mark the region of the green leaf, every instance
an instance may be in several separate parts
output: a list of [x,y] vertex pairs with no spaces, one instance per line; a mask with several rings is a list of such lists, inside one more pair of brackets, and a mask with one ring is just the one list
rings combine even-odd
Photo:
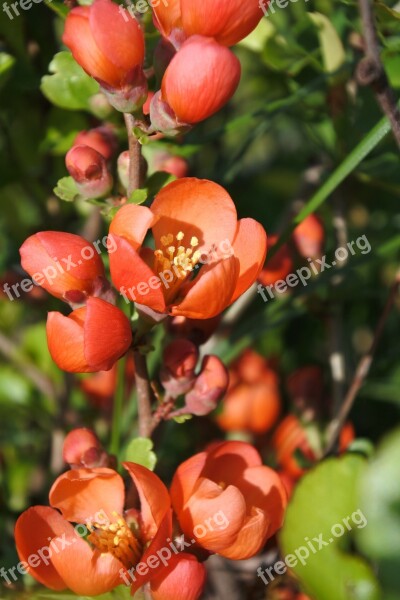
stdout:
[[359,165],[385,137],[391,129],[388,119],[384,117],[378,123],[335,170],[326,181],[305,205],[292,222],[285,230],[280,237],[278,241],[270,250],[267,257],[267,262],[269,262],[280,248],[289,238],[295,228],[306,218],[320,207],[338,187]]
[[148,438],[137,437],[129,442],[125,454],[125,460],[139,464],[153,471],[157,462],[156,454],[152,451],[153,447],[153,442]]
[[10,74],[11,70],[15,63],[15,58],[9,54],[4,52],[0,52],[0,87],[2,87],[6,82]]
[[77,189],[76,184],[72,177],[68,176],[63,178],[59,180],[56,186],[53,191],[60,199],[68,202],[72,202],[77,200],[81,198],[81,197]]
[[55,105],[62,108],[73,110],[89,109],[89,98],[99,91],[99,84],[84,72],[82,68],[77,64],[69,52],[64,51],[55,55],[49,66],[49,70],[54,75],[47,75],[42,78],[41,89],[44,95]]
[[336,30],[330,20],[323,14],[316,12],[314,13],[309,13],[309,16],[312,21],[317,27],[323,59],[325,72],[330,73],[337,71],[346,61],[345,51],[340,38]]
[[185,423],[187,421],[192,419],[194,415],[190,414],[185,414],[179,416],[173,417],[173,419],[176,423],[181,424]]
[[[281,533],[281,540],[284,556],[293,555],[297,558],[297,564],[290,558],[290,566],[308,593],[319,600],[378,600],[379,596],[378,584],[371,569],[364,560],[353,554],[349,546],[350,530],[354,532],[360,527],[365,525],[365,517],[360,513],[357,489],[357,485],[366,468],[366,461],[358,455],[351,454],[327,460],[305,475],[297,487],[287,512],[284,526]],[[321,548],[318,538],[324,542]],[[308,543],[314,547],[315,553]]]
[[136,189],[130,196],[128,200],[128,203],[132,203],[138,205],[139,205],[143,204],[146,200],[148,196],[148,193],[146,189]]
[[360,488],[362,509],[368,517],[368,526],[357,532],[357,540],[361,548],[366,555],[378,562],[380,578],[386,593],[392,593],[394,597],[398,598],[400,594],[400,580],[398,572],[400,561],[400,481],[399,474],[400,452],[400,428],[385,438],[378,450],[374,459],[370,462],[361,479]]

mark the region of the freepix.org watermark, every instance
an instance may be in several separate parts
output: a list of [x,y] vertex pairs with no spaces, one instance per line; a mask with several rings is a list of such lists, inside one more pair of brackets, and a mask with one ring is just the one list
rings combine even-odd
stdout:
[[305,288],[314,273],[316,277],[325,271],[330,269],[347,260],[350,256],[354,256],[358,249],[363,256],[371,251],[371,246],[366,235],[362,235],[354,241],[348,242],[346,246],[337,248],[335,252],[335,259],[328,263],[326,255],[319,259],[314,259],[308,258],[309,266],[304,266],[300,268],[295,272],[290,274],[284,279],[277,280],[274,284],[264,287],[261,283],[257,287],[257,291],[266,303],[271,299],[275,299],[275,293],[282,294],[288,291],[288,288],[295,288],[300,282]]
[[58,276],[68,272],[87,261],[93,259],[96,253],[100,255],[102,251],[101,246],[110,253],[117,251],[117,245],[112,236],[107,235],[100,240],[95,241],[82,248],[80,254],[81,258],[75,263],[72,259],[72,255],[58,259],[53,257],[53,264],[47,266],[43,269],[33,274],[31,278],[26,278],[21,281],[11,285],[7,283],[4,284],[2,289],[11,301],[21,297],[21,292],[26,293],[31,292],[34,286],[42,286],[46,281],[49,286],[53,285]]
[[304,541],[307,545],[299,546],[292,554],[288,554],[283,560],[276,561],[272,566],[265,569],[258,567],[257,574],[262,580],[265,585],[267,585],[274,580],[276,575],[284,575],[288,568],[293,568],[300,562],[304,567],[311,554],[316,554],[324,548],[334,542],[334,540],[341,537],[347,532],[352,530],[354,526],[360,529],[364,528],[367,524],[367,520],[360,508],[348,516],[343,518],[341,522],[332,526],[330,532],[332,536],[325,540],[322,532],[314,538],[305,537]]
[[128,570],[121,569],[119,573],[121,578],[128,587],[136,580],[135,570],[137,575],[144,576],[149,572],[149,569],[157,569],[162,565],[166,567],[173,556],[182,552],[196,543],[197,539],[202,539],[209,531],[223,531],[228,527],[229,521],[222,510],[216,513],[211,517],[207,519],[202,523],[197,524],[193,530],[193,534],[197,537],[186,541],[184,534],[174,539],[174,543],[170,538],[166,539],[167,544],[154,554],[147,556],[146,561],[141,561],[135,566]]
[[[264,14],[268,18],[271,14],[275,14],[276,8],[281,9],[287,8],[290,3],[296,3],[301,0],[259,0],[259,5]],[[310,0],[302,0],[301,1],[307,2]]]

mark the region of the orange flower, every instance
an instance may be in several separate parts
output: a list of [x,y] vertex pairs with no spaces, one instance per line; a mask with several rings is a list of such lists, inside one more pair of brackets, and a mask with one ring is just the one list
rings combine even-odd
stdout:
[[63,371],[78,373],[93,372],[111,369],[114,364],[130,347],[132,340],[130,322],[120,309],[101,299],[89,297],[85,306],[75,310],[67,317],[58,312],[50,312],[48,315],[46,331],[49,350],[54,361]]
[[[188,39],[173,58],[166,70],[162,81],[161,92],[157,92],[152,100],[150,112],[152,124],[161,131],[173,130],[185,125],[197,123],[206,119],[221,109],[234,94],[239,83],[241,71],[240,62],[233,53],[210,38],[195,36]],[[172,109],[173,115],[170,115],[171,125],[167,127],[159,117]]]
[[257,434],[264,433],[273,427],[278,417],[281,403],[278,384],[278,378],[276,372],[270,368],[266,360],[255,352],[247,350],[232,367],[230,371],[230,387],[222,405],[222,410],[216,417],[217,422],[224,431],[234,431],[247,430]]
[[[283,485],[277,473],[271,469],[263,465],[259,454],[251,445],[241,442],[225,442],[215,444],[181,464],[175,474],[171,488],[171,499],[181,527],[185,534],[195,539],[200,546],[210,552],[214,552],[231,559],[245,559],[257,554],[268,539],[281,527],[287,500]],[[224,517],[222,525],[207,529],[204,524],[214,521],[217,514]]]
[[[172,532],[170,501],[167,489],[157,476],[144,467],[130,462],[123,464],[134,482],[140,501],[140,511],[132,508],[124,511],[125,495],[123,481],[119,474],[109,468],[79,469],[66,472],[57,479],[52,487],[49,497],[51,507],[35,506],[24,512],[16,522],[15,535],[18,554],[26,569],[36,580],[53,590],[70,589],[78,595],[93,596],[108,592],[119,585],[132,583],[132,593],[149,581],[152,592],[154,578],[154,598],[185,600],[185,588],[179,585],[180,575],[193,576],[195,590],[200,579],[204,582],[204,568],[192,557],[182,554],[171,562],[162,564],[158,555],[158,565],[153,561],[150,570],[150,557],[157,559],[157,551],[167,548]],[[171,593],[171,586],[176,587],[174,597]],[[33,555],[43,559],[31,561]]]
[[[161,190],[150,208],[129,204],[119,210],[111,223],[110,232],[116,250],[110,254],[110,268],[114,284],[124,296],[158,313],[184,316],[196,319],[209,319],[220,313],[250,287],[257,277],[265,258],[266,250],[266,235],[262,226],[252,219],[237,220],[236,208],[228,193],[219,185],[210,181],[191,178],[184,178],[170,184]],[[155,242],[155,251],[141,247],[149,228],[152,228]]]
[[80,236],[62,232],[46,231],[30,236],[23,244],[20,249],[22,267],[27,271],[34,281],[54,296],[64,300],[66,292],[79,291],[89,294],[93,293],[97,278],[104,278],[104,268],[101,258],[92,244]]
[[[307,429],[295,415],[287,415],[279,425],[275,432],[272,442],[278,464],[289,477],[297,479],[303,476],[307,470],[300,466],[296,457],[296,452],[300,451],[307,461],[311,463],[315,462],[317,458],[316,454],[310,443],[307,433]],[[355,433],[352,425],[349,421],[342,429],[339,440],[339,451],[343,453],[354,439]]]
[[182,30],[187,37],[197,34],[215,38],[221,45],[232,46],[248,35],[257,26],[263,15],[259,0],[249,0],[243,3],[238,0],[203,0],[199,2],[191,0],[170,0],[167,7],[161,2],[153,8],[155,17],[155,23],[163,36],[173,40],[180,37],[178,30]]
[[[77,6],[67,16],[63,38],[64,44],[70,49],[75,60],[87,73],[99,82],[107,96],[110,103],[120,110],[128,111],[140,107],[147,97],[147,86],[143,71],[143,67],[145,48],[143,32],[138,22],[125,11],[109,0],[97,0],[90,6]],[[117,106],[114,101],[117,90],[119,93],[118,98],[126,100],[127,106]]]

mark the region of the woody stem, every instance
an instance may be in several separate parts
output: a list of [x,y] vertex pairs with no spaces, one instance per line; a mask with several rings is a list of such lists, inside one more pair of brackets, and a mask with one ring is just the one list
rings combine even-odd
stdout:
[[[138,411],[139,434],[142,438],[151,436],[152,422],[151,404],[152,396],[152,392],[148,373],[146,357],[135,349],[133,353],[135,368],[135,379],[137,395]],[[140,187],[141,146],[134,133],[135,120],[132,114],[124,114],[124,117],[127,130],[129,145],[129,169],[128,198],[134,191]]]

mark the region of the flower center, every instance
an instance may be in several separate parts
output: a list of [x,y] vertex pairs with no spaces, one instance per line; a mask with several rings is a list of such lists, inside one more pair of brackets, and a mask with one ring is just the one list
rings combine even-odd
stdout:
[[182,245],[185,234],[181,231],[174,237],[171,233],[161,237],[161,243],[164,249],[158,249],[154,251],[155,259],[154,271],[159,275],[167,271],[171,274],[172,278],[165,287],[167,288],[166,298],[170,299],[176,295],[177,290],[184,281],[193,271],[199,261],[202,252],[194,249],[200,244],[198,238],[192,235],[189,246]]
[[94,546],[102,553],[110,553],[124,564],[127,568],[138,563],[141,555],[141,551],[140,544],[123,517],[114,512],[113,514],[116,518],[115,522],[105,524],[97,522],[91,522],[87,524],[88,528],[91,532],[87,539]]

